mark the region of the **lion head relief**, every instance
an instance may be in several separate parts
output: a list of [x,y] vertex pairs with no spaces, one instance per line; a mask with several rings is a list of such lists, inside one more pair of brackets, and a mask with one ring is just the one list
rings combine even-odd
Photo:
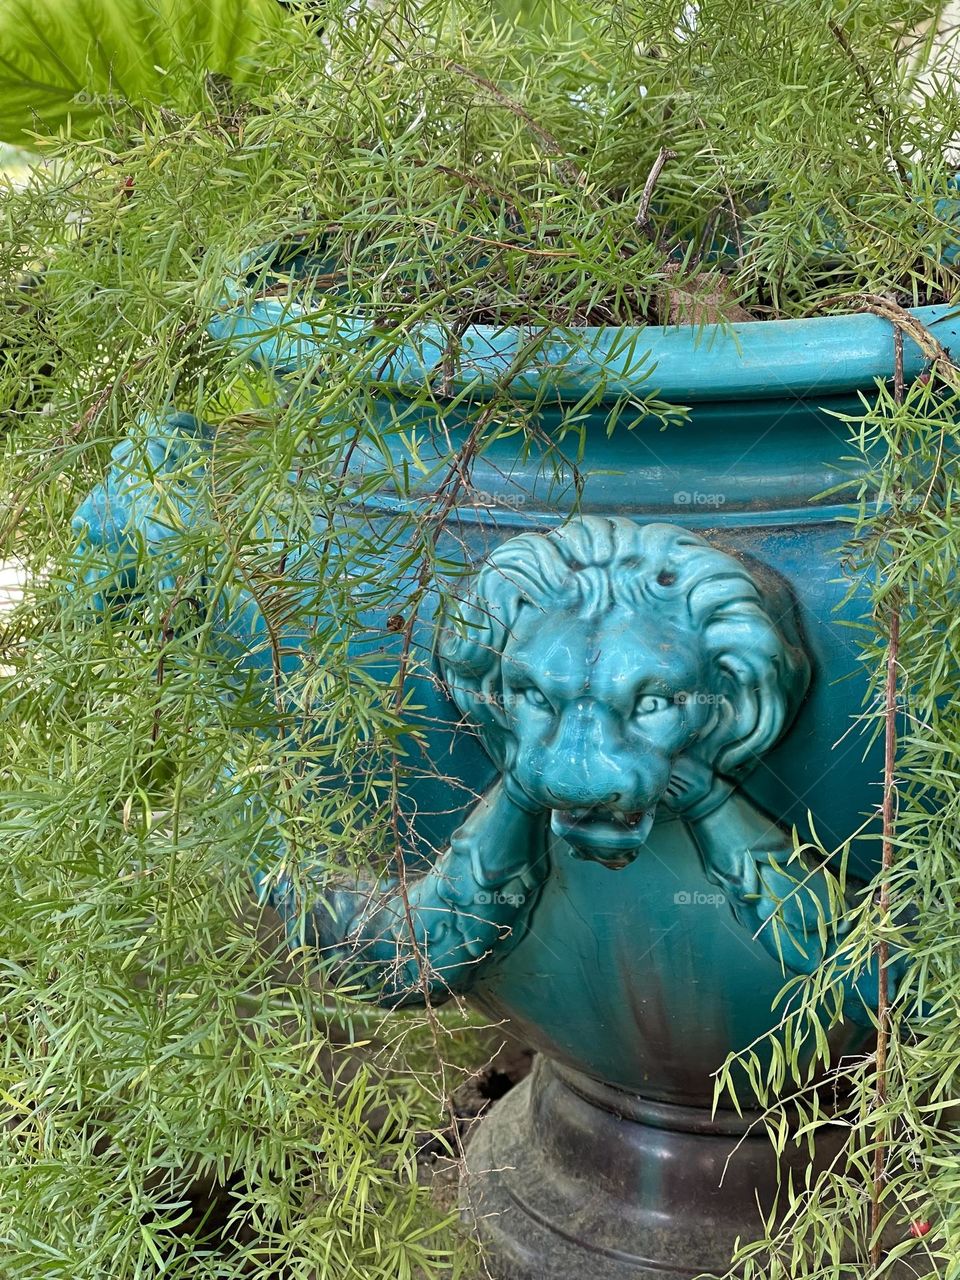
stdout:
[[494,549],[473,580],[466,599],[446,610],[439,643],[440,670],[459,709],[479,726],[486,749],[510,782],[535,806],[550,812],[553,829],[579,854],[618,867],[633,859],[645,841],[680,760],[694,755],[717,775],[734,781],[775,744],[792,719],[809,683],[810,664],[794,633],[791,607],[776,603],[743,564],[690,531],[667,524],[639,525],[628,519],[589,516],[549,532],[520,534]]

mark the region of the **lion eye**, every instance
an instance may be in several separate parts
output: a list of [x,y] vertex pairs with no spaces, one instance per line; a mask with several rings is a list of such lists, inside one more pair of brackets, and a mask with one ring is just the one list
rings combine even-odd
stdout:
[[669,699],[665,696],[647,694],[638,698],[635,707],[635,714],[648,715],[668,709],[671,704]]
[[545,695],[537,688],[533,686],[528,686],[518,690],[520,696],[537,708],[545,708],[549,706],[549,701]]

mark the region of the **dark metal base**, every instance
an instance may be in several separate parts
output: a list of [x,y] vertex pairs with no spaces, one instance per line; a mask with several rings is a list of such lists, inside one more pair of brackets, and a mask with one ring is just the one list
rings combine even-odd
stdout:
[[[479,1126],[468,1148],[462,1202],[478,1231],[493,1280],[690,1280],[726,1273],[737,1237],[744,1243],[763,1235],[761,1210],[773,1207],[777,1184],[777,1159],[763,1127],[725,1111],[712,1118],[707,1110],[645,1101],[540,1059],[531,1077],[502,1100]],[[818,1164],[835,1156],[843,1141],[843,1130],[826,1130],[818,1141]],[[784,1157],[784,1166],[804,1170],[810,1162],[805,1143]]]

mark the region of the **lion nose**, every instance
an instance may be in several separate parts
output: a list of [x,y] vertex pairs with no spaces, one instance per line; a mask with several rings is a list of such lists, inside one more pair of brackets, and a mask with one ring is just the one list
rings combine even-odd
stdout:
[[586,700],[562,714],[548,749],[545,788],[551,798],[567,807],[586,808],[611,807],[619,805],[630,789],[623,768],[620,738],[614,716],[599,705]]

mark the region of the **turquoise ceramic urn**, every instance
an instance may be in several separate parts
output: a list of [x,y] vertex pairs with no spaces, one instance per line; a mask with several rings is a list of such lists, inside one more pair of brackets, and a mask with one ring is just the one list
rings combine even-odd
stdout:
[[[865,613],[838,570],[845,515],[858,486],[844,422],[894,369],[892,326],[874,315],[694,328],[590,329],[553,335],[475,327],[462,333],[455,368],[444,367],[439,414],[417,398],[446,358],[443,336],[427,327],[370,372],[370,393],[384,420],[405,426],[351,448],[358,518],[382,534],[384,576],[398,572],[405,538],[433,500],[436,579],[409,574],[408,609],[374,610],[364,637],[387,680],[413,648],[410,702],[428,763],[406,776],[403,805],[413,836],[404,874],[370,881],[316,874],[305,897],[280,834],[254,868],[258,890],[288,918],[293,932],[391,1006],[461,996],[537,1048],[535,1071],[479,1124],[467,1151],[463,1201],[484,1239],[491,1274],[507,1280],[681,1280],[725,1271],[735,1240],[755,1237],[777,1188],[777,1161],[761,1126],[714,1101],[715,1074],[732,1052],[767,1043],[778,994],[792,974],[813,972],[837,940],[819,924],[838,912],[827,869],[794,848],[814,828],[822,848],[839,848],[877,810],[881,767],[856,728],[864,690],[855,635],[842,624]],[[76,518],[85,569],[129,590],[135,544],[166,548],[173,525],[155,514],[158,487],[184,522],[199,518],[211,434],[189,416],[140,423]],[[328,333],[299,313],[294,293],[261,288],[235,289],[211,331],[278,374],[321,366],[325,345],[366,342],[361,322],[348,318]],[[217,623],[240,668],[270,681],[258,602],[242,592]],[[504,432],[473,454],[469,434],[507,378],[511,397],[530,408],[526,434]],[[849,980],[845,1020],[832,1032],[838,1052],[865,1044],[875,973]],[[545,464],[561,422],[585,402],[581,453],[569,467]],[[667,430],[653,417],[621,426],[623,400],[653,397],[689,411]],[[945,307],[915,313],[949,349],[960,329]],[[847,894],[870,881],[874,844],[853,845]],[[294,674],[309,631],[294,628],[284,636],[285,674]],[[458,454],[465,473],[436,501],[438,478]],[[407,474],[414,429],[421,482],[391,485],[389,475]],[[922,352],[905,341],[906,377],[922,372]],[[789,1147],[781,1168],[808,1164],[807,1147]],[[184,451],[201,459],[185,481]]]

